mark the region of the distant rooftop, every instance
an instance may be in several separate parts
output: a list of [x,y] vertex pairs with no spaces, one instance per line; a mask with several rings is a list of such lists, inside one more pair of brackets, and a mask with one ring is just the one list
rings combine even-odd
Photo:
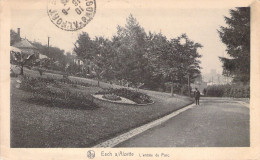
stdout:
[[30,43],[27,39],[22,39],[22,40],[14,44],[13,46],[17,48],[23,48],[34,49],[38,49]]

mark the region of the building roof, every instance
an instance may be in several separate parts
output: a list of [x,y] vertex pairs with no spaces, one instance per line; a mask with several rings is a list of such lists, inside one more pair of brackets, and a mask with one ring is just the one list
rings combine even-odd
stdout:
[[10,47],[10,51],[12,52],[16,52],[21,53],[21,50],[18,48],[11,46]]
[[21,49],[21,48],[36,49],[38,49],[30,43],[27,39],[22,39],[22,40],[14,44],[13,46]]

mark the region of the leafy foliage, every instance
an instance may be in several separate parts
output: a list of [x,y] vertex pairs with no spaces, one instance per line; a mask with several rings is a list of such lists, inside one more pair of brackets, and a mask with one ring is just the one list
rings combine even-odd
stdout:
[[218,30],[220,38],[221,38],[222,42],[226,44],[227,48],[227,53],[232,57],[230,58],[220,57],[221,62],[222,60],[224,70],[223,74],[227,76],[233,76],[234,78],[234,82],[238,82],[240,81],[245,83],[249,82],[250,78],[250,8],[248,7],[245,7],[241,8],[231,9],[230,12],[231,17],[225,17],[225,20],[228,26],[226,27],[220,27],[220,30]]
[[111,71],[113,60],[113,51],[111,43],[109,40],[102,37],[96,37],[95,40],[91,40],[89,36],[86,32],[84,32],[80,35],[79,35],[78,39],[74,45],[75,46],[74,50],[78,57],[82,59],[85,63],[84,64],[84,70],[92,70],[91,74],[95,76],[98,80],[98,81],[102,78],[106,77],[106,79],[111,79],[113,75]]
[[[123,26],[118,26],[116,34],[110,40],[103,37],[96,37],[92,40],[86,32],[81,33],[76,41],[74,50],[79,58],[80,58],[84,61],[84,65],[91,70],[92,75],[99,80],[123,81],[134,86],[140,86],[142,83],[142,87],[150,89],[157,90],[161,88],[165,88],[165,83],[170,82],[177,83],[182,86],[187,83],[188,79],[187,75],[190,75],[190,81],[192,82],[196,77],[200,75],[200,63],[199,58],[202,56],[198,53],[198,49],[202,47],[202,45],[194,42],[188,38],[187,34],[183,34],[179,37],[168,40],[165,36],[160,33],[146,33],[144,29],[131,14],[126,20],[126,24]],[[180,91],[182,87],[178,87]]]
[[113,94],[106,94],[101,97],[109,100],[116,101],[118,101],[122,99],[118,96]]
[[123,88],[119,89],[108,88],[110,89],[106,89],[102,91],[97,92],[96,94],[104,94],[102,95],[112,94],[126,98],[131,100],[139,104],[145,104],[150,103],[152,102],[151,98],[147,95],[136,91],[134,91],[127,89]]
[[64,54],[64,50],[58,49],[60,48],[50,46],[49,49],[47,45],[44,45],[38,42],[32,42],[33,45],[38,48],[39,52],[42,54],[43,54],[50,58],[49,62],[52,62],[48,64],[49,69],[52,69],[57,70],[64,71],[65,66],[67,62],[66,61],[66,56]]
[[11,59],[10,57],[11,64],[14,64],[18,66],[19,68],[20,66],[20,74],[23,75],[23,69],[24,67],[31,68],[33,64],[34,58],[35,60],[35,55],[33,54],[31,55],[25,54],[21,52],[15,52],[11,53]]
[[239,83],[235,84],[218,85],[208,86],[206,90],[206,94],[207,96],[220,97],[226,97],[243,98],[250,98],[250,86],[248,84],[246,85]]
[[115,67],[116,72],[116,76],[120,79],[124,79],[131,82],[135,84],[139,82],[144,82],[145,79],[147,79],[147,75],[148,65],[148,59],[144,56],[145,50],[146,38],[146,34],[144,30],[139,24],[135,18],[131,15],[127,18],[127,22],[124,27],[120,26],[117,27],[117,33],[114,37],[116,47],[117,63]]

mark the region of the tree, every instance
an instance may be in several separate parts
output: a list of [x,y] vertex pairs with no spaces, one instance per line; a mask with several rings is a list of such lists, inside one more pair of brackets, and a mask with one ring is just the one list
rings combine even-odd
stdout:
[[45,70],[46,69],[50,69],[51,67],[54,63],[54,61],[52,59],[48,58],[45,58],[41,59],[36,59],[33,65],[36,67],[39,72],[40,76],[42,76],[42,75]]
[[[74,45],[75,46],[74,50],[79,58],[83,60],[85,65],[87,65],[98,80],[98,84],[100,79],[107,80],[111,80],[113,79],[126,82],[132,84],[132,86],[139,87],[142,85],[147,88],[157,90],[165,87],[165,83],[170,81],[173,83],[179,83],[181,87],[187,86],[188,78],[192,82],[196,76],[200,75],[200,61],[197,59],[201,57],[197,50],[203,46],[190,40],[186,34],[184,34],[174,39],[168,40],[167,37],[161,34],[152,33],[146,34],[144,29],[131,14],[126,20],[126,25],[117,27],[117,32],[110,40],[103,37],[96,37],[95,39],[91,39],[87,33],[83,32],[78,38]],[[181,41],[185,41],[184,45]]]
[[[182,35],[178,37],[175,39],[171,39],[171,51],[174,55],[172,57],[172,61],[174,60],[176,61],[178,65],[177,66],[178,71],[177,75],[177,79],[179,79],[179,82],[182,83],[186,81],[187,83],[187,75],[189,75],[190,80],[193,82],[195,78],[199,76],[200,74],[200,68],[201,70],[200,63],[201,63],[199,59],[202,56],[198,53],[198,49],[203,47],[202,45],[191,40],[190,40],[186,34],[182,34]],[[185,77],[186,75],[186,79]]]
[[[66,56],[64,54],[64,50],[61,49],[56,47],[51,47],[53,46],[48,47],[47,45],[44,45],[38,42],[32,42],[32,43],[36,48],[37,46],[37,48],[40,53],[45,55],[51,59],[48,59],[53,61],[53,63],[50,63],[49,68],[52,69],[57,70],[64,71],[64,69],[67,63]],[[58,61],[60,65],[56,65],[54,62],[54,61]]]
[[219,30],[218,31],[220,38],[225,45],[226,43],[227,49],[227,53],[231,58],[220,57],[220,59],[223,64],[223,74],[227,76],[232,76],[234,82],[240,81],[246,83],[250,82],[250,8],[248,7],[243,7],[241,8],[231,9],[230,12],[231,17],[225,17],[225,21],[228,26],[226,27],[221,26]]
[[89,59],[91,61],[92,69],[95,73],[98,80],[98,85],[99,87],[99,82],[101,78],[103,79],[110,80],[114,78],[114,74],[112,70],[113,68],[113,55],[114,55],[112,46],[111,41],[108,40],[103,37],[96,37],[94,41],[93,42],[95,45],[95,50],[92,55]]
[[91,59],[94,56],[96,47],[95,43],[91,39],[88,34],[89,33],[84,32],[83,33],[79,35],[77,40],[75,44],[74,45],[74,51],[77,55],[77,56],[83,60]]
[[23,68],[26,67],[30,68],[32,60],[36,57],[35,56],[34,54],[30,55],[25,54],[21,52],[13,52],[12,55],[14,56],[11,56],[11,63],[15,64],[20,67],[20,75],[24,75]]
[[126,25],[124,27],[122,26],[118,26],[117,29],[117,34],[114,38],[115,41],[116,39],[116,43],[114,43],[116,50],[117,65],[115,67],[116,75],[118,79],[123,80],[123,79],[128,81],[135,85],[139,84],[137,83],[142,83],[146,78],[147,74],[148,60],[144,55],[145,52],[146,34],[144,30],[133,16],[133,15],[130,14],[126,21]]
[[150,78],[146,80],[145,86],[149,88],[154,89],[156,90],[160,88],[164,88],[165,79],[167,76],[171,76],[173,71],[176,69],[176,63],[175,65],[173,64],[177,61],[173,60],[172,61],[173,56],[169,55],[171,45],[170,44],[170,43],[165,36],[160,33],[158,34],[149,32],[146,39],[147,40],[146,45],[146,50],[145,55],[148,59],[148,63],[150,72]]
[[147,56],[149,59],[150,65],[153,69],[153,76],[164,76],[164,83],[170,81],[172,85],[171,86],[171,92],[173,95],[173,91],[174,83],[179,85],[182,90],[188,85],[184,85],[190,82],[187,81],[194,81],[195,78],[200,75],[200,71],[201,67],[199,65],[201,62],[197,59],[201,57],[197,50],[202,47],[202,45],[194,42],[188,38],[186,34],[182,34],[182,35],[176,38],[171,39],[170,41],[164,36],[161,33],[157,34],[153,34],[149,33],[148,39]]
[[84,61],[84,67],[91,70],[90,72],[93,76],[97,78],[98,82],[98,87],[99,85],[100,78],[110,80],[113,78],[113,73],[110,71],[112,70],[113,56],[114,54],[111,41],[103,37],[96,37],[93,41],[86,32],[83,32],[83,33],[79,35],[78,39],[74,45],[75,46],[74,50],[78,57]]

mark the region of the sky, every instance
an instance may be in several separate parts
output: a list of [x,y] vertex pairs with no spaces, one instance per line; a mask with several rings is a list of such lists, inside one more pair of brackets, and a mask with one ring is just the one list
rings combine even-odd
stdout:
[[202,55],[201,59],[202,75],[207,73],[214,69],[220,74],[222,71],[222,65],[218,57],[221,56],[227,56],[226,51],[226,46],[221,41],[217,32],[220,26],[225,26],[224,16],[229,16],[229,8],[218,7],[214,8],[183,8],[183,9],[165,6],[161,7],[146,7],[145,5],[131,4],[127,1],[120,1],[120,6],[118,7],[118,1],[113,0],[98,2],[96,13],[92,21],[84,28],[78,31],[64,31],[54,25],[50,20],[47,14],[45,3],[34,1],[34,3],[27,3],[25,7],[15,7],[11,11],[11,28],[17,31],[17,28],[21,28],[21,37],[26,38],[32,41],[37,41],[43,44],[47,44],[48,37],[50,37],[50,45],[61,48],[67,52],[71,52],[73,49],[73,44],[81,32],[87,32],[93,38],[96,36],[102,36],[110,38],[116,33],[116,27],[119,25],[123,26],[126,22],[126,18],[131,14],[134,16],[146,32],[160,32],[165,35],[168,39],[175,38],[183,33],[187,34],[189,38],[195,42],[202,44],[203,48],[197,51]]

